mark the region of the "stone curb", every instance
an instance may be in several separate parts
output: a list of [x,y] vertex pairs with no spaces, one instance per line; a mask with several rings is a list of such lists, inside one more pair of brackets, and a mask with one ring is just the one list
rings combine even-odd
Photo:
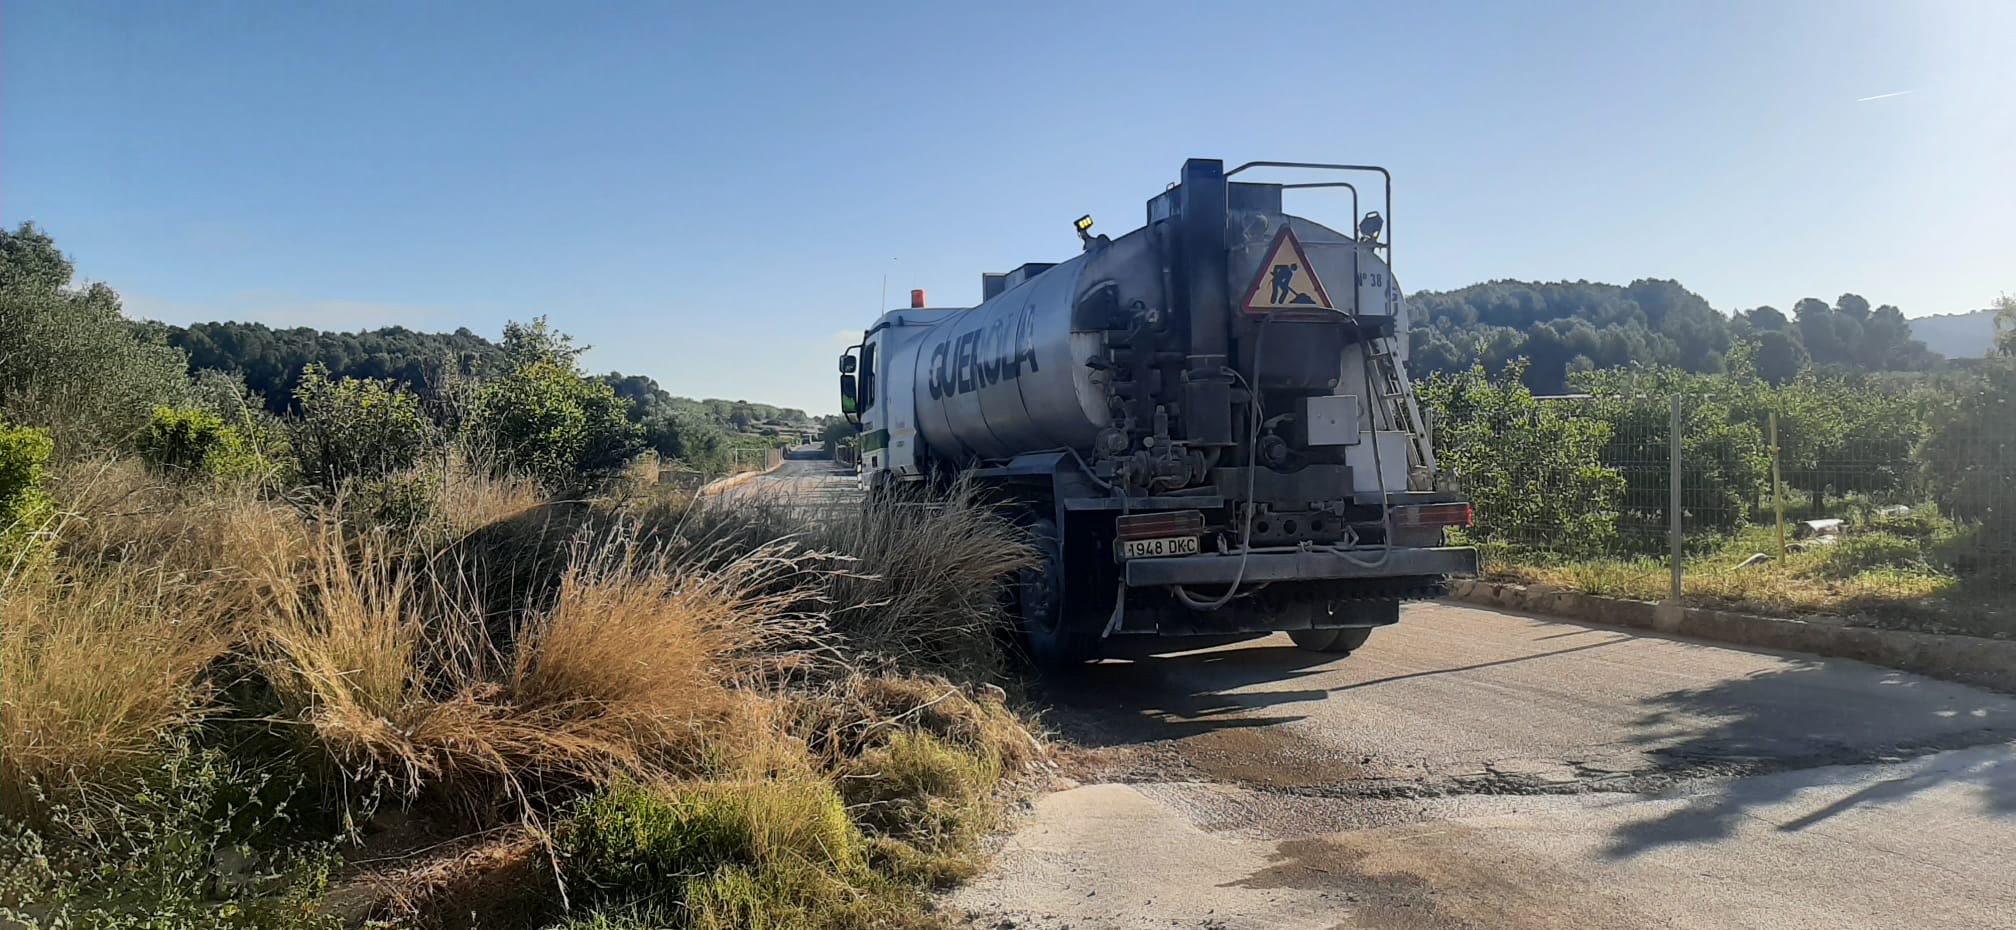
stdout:
[[1550,586],[1457,580],[1450,583],[1451,600],[1733,644],[1845,658],[1998,690],[2016,692],[2016,641],[1857,627],[1820,620],[1797,620],[1598,596]]
[[701,487],[698,493],[703,496],[715,496],[739,486],[758,477],[775,471],[783,465],[781,459],[780,462],[761,470],[746,471],[722,478]]

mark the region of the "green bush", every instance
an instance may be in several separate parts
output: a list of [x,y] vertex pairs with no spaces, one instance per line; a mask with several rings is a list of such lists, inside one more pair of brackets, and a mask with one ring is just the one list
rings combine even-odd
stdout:
[[203,477],[223,483],[234,483],[257,478],[272,471],[269,453],[277,450],[262,449],[264,437],[254,423],[242,428],[226,425],[222,417],[206,409],[160,406],[155,408],[149,424],[136,440],[136,450],[145,464],[155,472],[182,477]]
[[620,916],[570,924],[574,927],[632,926],[751,927],[775,928],[873,924],[843,917],[883,906],[902,893],[867,868],[862,839],[830,785],[814,779],[711,783],[659,791],[631,784],[612,788],[577,805],[573,821],[559,834],[557,852],[563,876],[575,889],[587,888],[589,902]]
[[1637,530],[1640,544],[1659,545],[1670,516],[1671,397],[1682,396],[1681,482],[1683,517],[1688,533],[1727,536],[1749,524],[1753,504],[1768,485],[1770,459],[1762,419],[1756,408],[1758,382],[1729,377],[1692,375],[1672,369],[1618,369],[1583,373],[1574,379],[1577,387],[1593,395],[1585,414],[1609,423],[1612,430],[1600,456],[1603,463],[1624,476],[1623,520]]
[[13,427],[0,422],[0,575],[4,575],[44,529],[53,514],[53,503],[44,488],[44,471],[53,453],[53,442],[46,432],[26,427]]
[[860,824],[881,840],[894,840],[898,843],[875,842],[870,853],[885,869],[927,885],[942,886],[970,876],[978,867],[972,854],[993,822],[990,799],[1002,776],[1000,762],[979,752],[952,746],[922,732],[906,731],[894,735],[887,744],[854,758],[838,781],[847,802]]
[[643,423],[645,443],[666,460],[679,462],[691,468],[710,473],[723,470],[728,463],[729,440],[727,434],[698,413],[689,411],[671,410],[654,416]]
[[491,460],[497,470],[528,475],[551,493],[589,492],[620,473],[642,448],[643,429],[628,420],[627,405],[606,382],[582,375],[577,360],[579,352],[565,335],[550,331],[542,317],[529,325],[511,323],[503,336],[508,370],[478,388],[471,413],[462,431],[466,442]]
[[295,393],[301,416],[290,423],[290,443],[302,480],[332,492],[354,479],[374,479],[412,468],[430,443],[434,427],[421,412],[417,398],[389,381],[347,378],[332,381],[320,365],[309,365]]

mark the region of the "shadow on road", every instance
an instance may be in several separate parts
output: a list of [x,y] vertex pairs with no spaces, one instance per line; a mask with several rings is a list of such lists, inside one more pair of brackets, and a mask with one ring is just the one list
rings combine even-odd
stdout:
[[[1635,742],[1673,776],[1765,776],[1798,770],[1883,762],[1903,763],[1903,774],[1861,788],[1776,824],[1778,832],[1799,832],[1853,809],[1894,803],[1940,785],[1972,786],[1986,814],[2016,817],[2016,757],[2003,745],[2016,737],[2016,716],[2007,700],[1991,694],[1854,663],[1806,661],[1782,669],[1648,699]],[[1798,777],[1751,777],[1726,780],[1665,815],[1620,827],[1606,851],[1611,858],[1625,858],[1663,846],[1726,839],[1744,822],[1808,789],[1852,783],[1866,777],[1866,770],[1841,769]],[[1973,748],[1977,751],[1932,755],[1940,751]]]
[[[1074,743],[1095,748],[1186,738],[1217,730],[1268,726],[1301,719],[1301,715],[1254,715],[1249,712],[1326,699],[1327,689],[1293,689],[1226,693],[1258,683],[1288,684],[1335,658],[1290,647],[1263,646],[1237,649],[1145,656],[1129,660],[1109,660],[1087,665],[1066,680],[1042,682],[1038,695],[1057,710],[1056,723]],[[1206,688],[1191,683],[1208,680]]]

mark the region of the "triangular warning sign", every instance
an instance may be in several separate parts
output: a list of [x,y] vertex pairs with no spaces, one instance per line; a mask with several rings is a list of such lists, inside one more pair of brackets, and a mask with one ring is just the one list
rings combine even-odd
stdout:
[[1261,263],[1242,303],[1242,309],[1248,314],[1261,314],[1287,310],[1336,310],[1291,229],[1284,225],[1268,251],[1266,260]]

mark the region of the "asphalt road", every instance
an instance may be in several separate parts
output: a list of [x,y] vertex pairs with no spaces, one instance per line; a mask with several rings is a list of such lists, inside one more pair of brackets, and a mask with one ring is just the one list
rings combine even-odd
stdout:
[[2016,699],[1853,662],[1740,649],[1447,604],[1420,604],[1345,660],[1298,652],[1284,638],[1129,662],[1100,662],[1048,694],[1071,788],[1042,796],[1005,841],[993,870],[951,898],[983,928],[1491,928],[2016,927]]
[[723,499],[774,502],[802,508],[823,508],[856,505],[860,496],[854,470],[825,457],[818,446],[801,446],[787,451],[781,465],[773,471],[745,480],[733,482],[719,493]]
[[[979,927],[1060,930],[1215,928],[1570,930],[1577,928],[2016,928],[2016,698],[1844,660],[1736,648],[1451,604],[1416,604],[1349,658],[1299,652],[1282,636],[1234,646],[1094,664],[1060,682],[1036,687],[1058,742],[1063,789],[1040,796],[1004,839],[992,869],[948,898]],[[852,473],[829,462],[796,459],[729,492],[820,506],[852,505]]]

